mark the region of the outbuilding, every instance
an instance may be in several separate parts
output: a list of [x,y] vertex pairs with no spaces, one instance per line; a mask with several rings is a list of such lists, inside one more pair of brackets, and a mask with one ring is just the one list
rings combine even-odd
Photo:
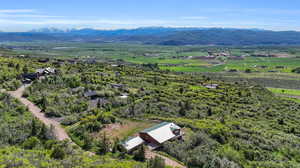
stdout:
[[120,144],[127,150],[125,151],[129,152],[144,144],[145,142],[143,139],[138,136],[134,137],[129,138],[127,141],[126,141]]

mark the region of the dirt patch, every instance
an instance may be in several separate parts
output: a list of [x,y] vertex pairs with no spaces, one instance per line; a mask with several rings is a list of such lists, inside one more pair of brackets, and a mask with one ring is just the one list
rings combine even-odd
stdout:
[[109,124],[103,129],[99,132],[94,134],[93,136],[97,138],[98,137],[99,137],[104,133],[109,137],[112,139],[119,138],[117,139],[121,139],[121,140],[131,136],[137,136],[140,131],[153,126],[154,125],[158,123],[159,122],[149,121],[139,121],[123,120],[122,123]]

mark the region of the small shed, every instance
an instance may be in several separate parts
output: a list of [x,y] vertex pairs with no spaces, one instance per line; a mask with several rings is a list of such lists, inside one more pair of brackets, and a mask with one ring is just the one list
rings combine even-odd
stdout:
[[134,137],[132,137],[121,143],[122,146],[129,152],[135,149],[141,145],[145,143],[145,141],[141,138],[138,136]]

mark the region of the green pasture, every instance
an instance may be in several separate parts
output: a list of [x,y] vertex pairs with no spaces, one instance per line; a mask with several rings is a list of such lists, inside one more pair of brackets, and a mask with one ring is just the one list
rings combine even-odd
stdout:
[[300,90],[292,89],[275,88],[269,88],[267,89],[274,93],[278,94],[282,94],[296,96],[300,96]]

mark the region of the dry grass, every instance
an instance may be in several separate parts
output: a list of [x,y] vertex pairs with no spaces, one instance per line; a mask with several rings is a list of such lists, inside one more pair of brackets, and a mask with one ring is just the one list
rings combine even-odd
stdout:
[[118,123],[112,124],[107,125],[106,128],[103,129],[99,132],[94,134],[95,137],[98,137],[105,133],[110,139],[114,139],[117,138],[121,140],[124,139],[128,138],[128,137],[137,135],[141,130],[148,128],[158,123],[159,122],[149,121],[137,121],[127,120],[123,120],[122,123]]

